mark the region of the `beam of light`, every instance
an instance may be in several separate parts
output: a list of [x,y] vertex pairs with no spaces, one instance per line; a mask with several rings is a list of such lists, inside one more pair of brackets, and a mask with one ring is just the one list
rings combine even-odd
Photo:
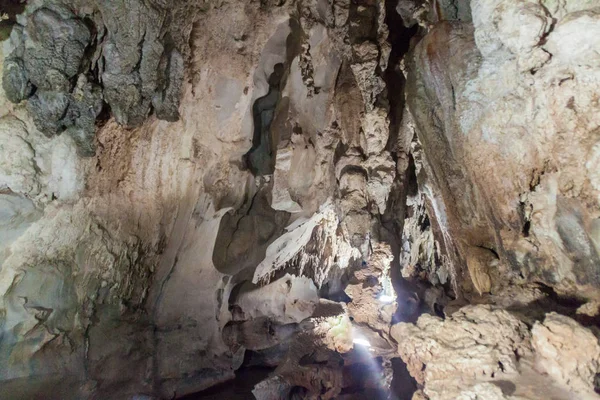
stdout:
[[[377,348],[372,348],[370,342],[361,331],[363,329],[367,329],[354,326],[352,328],[352,332],[354,347],[354,351],[356,351],[359,356],[359,363],[364,363],[367,367],[365,373],[369,375],[376,387],[385,392],[391,393],[390,384],[385,380],[386,375],[383,370],[382,359],[377,359],[378,352]],[[371,337],[369,334],[367,337]]]
[[358,345],[361,346],[369,347],[370,349],[371,345],[370,343],[367,339],[363,338],[354,338],[353,341],[353,343]]
[[383,294],[378,297],[378,300],[383,303],[392,303],[395,299],[394,297],[386,294]]

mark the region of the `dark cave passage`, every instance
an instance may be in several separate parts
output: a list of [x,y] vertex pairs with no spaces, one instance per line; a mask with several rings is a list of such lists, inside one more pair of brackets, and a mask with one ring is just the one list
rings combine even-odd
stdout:
[[244,400],[253,399],[252,391],[255,385],[265,379],[274,369],[266,367],[248,367],[239,369],[235,374],[235,378],[231,380],[212,387],[203,391],[177,398],[183,400]]

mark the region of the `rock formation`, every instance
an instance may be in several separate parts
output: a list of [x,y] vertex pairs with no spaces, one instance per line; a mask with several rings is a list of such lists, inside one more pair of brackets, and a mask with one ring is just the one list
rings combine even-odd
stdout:
[[117,122],[127,127],[140,126],[153,106],[158,118],[170,121],[177,120],[184,65],[182,56],[169,40],[170,36],[160,31],[166,15],[164,11],[135,0],[102,2],[94,9],[85,6],[51,1],[34,3],[28,6],[13,29],[8,43],[3,74],[3,86],[7,99],[16,104],[28,98],[27,108],[38,130],[50,137],[66,130],[73,138],[82,156],[94,156],[95,122],[103,109],[103,99],[110,108]]
[[600,7],[589,0],[120,0],[8,0],[0,11],[1,68],[0,115],[0,399],[171,399],[175,398],[340,399],[597,399],[600,392],[600,172]]

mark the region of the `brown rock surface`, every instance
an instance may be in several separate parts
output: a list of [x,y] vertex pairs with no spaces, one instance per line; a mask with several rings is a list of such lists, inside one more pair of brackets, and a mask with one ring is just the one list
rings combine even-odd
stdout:
[[[596,2],[585,0],[222,0],[148,1],[30,0],[24,9],[8,7],[0,38],[13,29],[0,54],[3,89],[0,95],[0,399],[177,398],[229,381],[255,366],[275,369],[254,391],[256,398],[541,399],[597,398],[600,351],[596,335],[600,294],[600,98],[600,12]],[[389,393],[395,382],[409,382],[396,393]]]

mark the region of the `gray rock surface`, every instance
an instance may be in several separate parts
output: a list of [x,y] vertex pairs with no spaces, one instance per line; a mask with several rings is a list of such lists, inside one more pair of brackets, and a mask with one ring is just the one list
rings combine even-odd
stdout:
[[98,3],[97,8],[76,14],[71,4],[51,0],[28,6],[21,20],[23,24],[14,27],[10,41],[11,51],[6,55],[3,79],[3,87],[9,100],[15,103],[29,99],[28,108],[38,129],[49,137],[65,131],[72,136],[79,149],[79,155],[89,157],[95,154],[95,122],[107,102],[118,123],[130,128],[140,126],[147,118],[153,106],[158,119],[177,121],[184,70],[184,61],[178,50],[171,45],[165,52],[163,26],[167,12],[137,0]]

